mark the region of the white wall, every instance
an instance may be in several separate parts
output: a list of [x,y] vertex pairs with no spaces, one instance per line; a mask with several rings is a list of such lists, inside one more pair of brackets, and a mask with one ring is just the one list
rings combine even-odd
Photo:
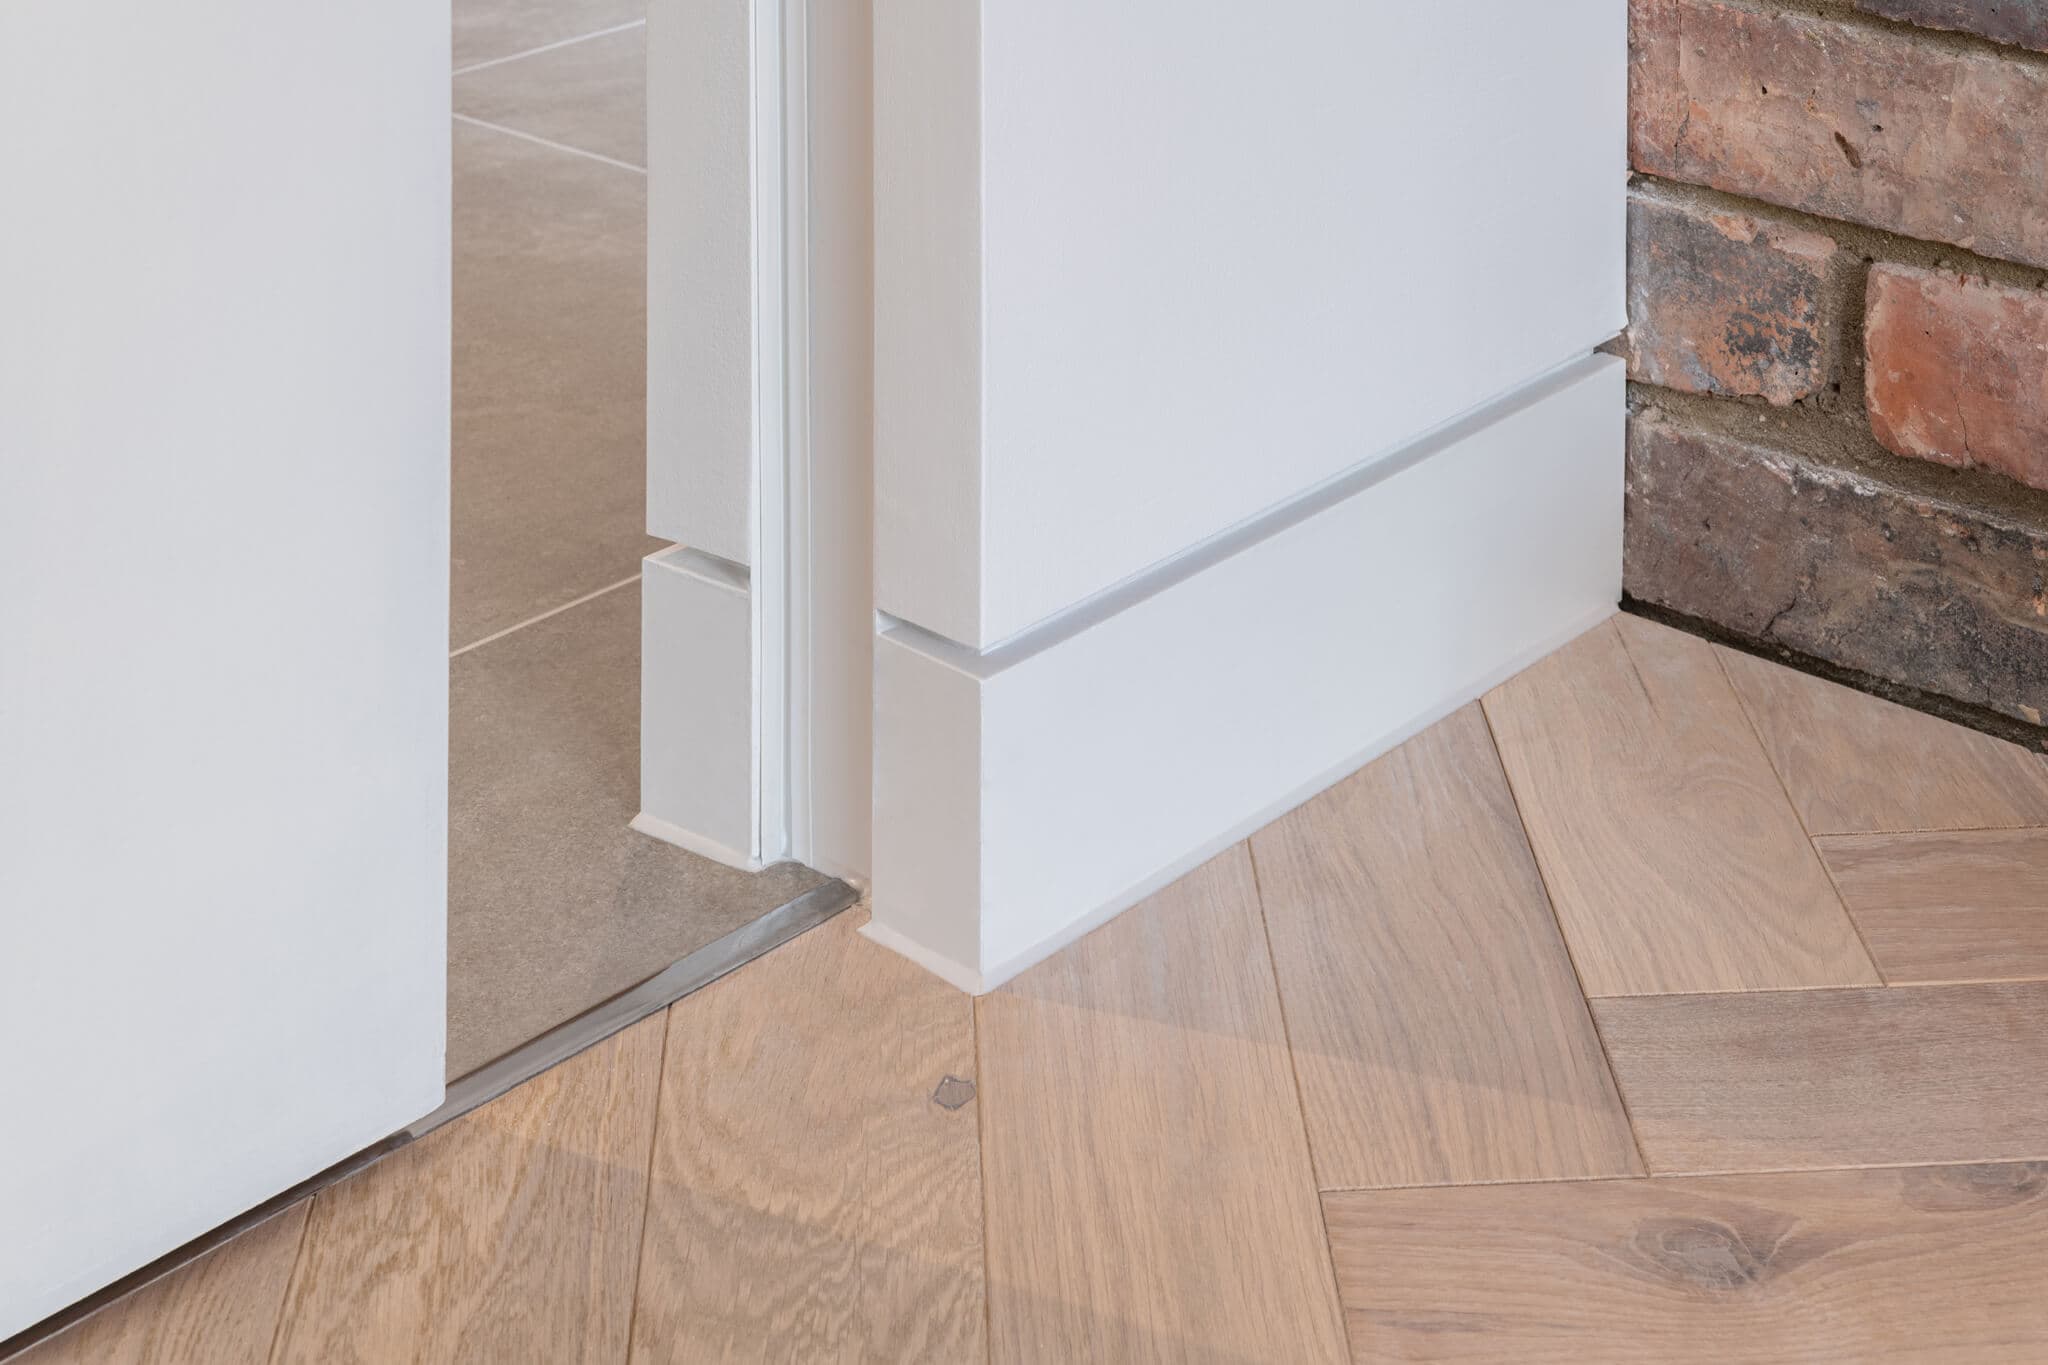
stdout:
[[969,990],[988,990],[1607,616],[1619,597],[1623,478],[1621,361],[1588,355],[1394,457],[1350,472],[1274,518],[1217,540],[1158,575],[993,651],[977,652],[900,622],[878,638],[875,898],[870,933]]
[[878,590],[881,609],[966,645],[986,647],[1594,346],[1622,325],[1625,30],[1623,0],[1444,5],[1318,0],[1252,5],[1226,0],[884,0],[878,7]]
[[444,1008],[449,296],[449,33],[446,7],[388,0],[317,6],[236,0],[170,6],[151,0],[7,0],[0,16],[0,592],[0,1338],[16,1331],[414,1119],[440,1102]]
[[1614,607],[1620,584],[1621,394],[1617,366],[1587,356],[1624,324],[1625,0],[1429,5],[1362,0],[875,0],[876,592],[878,597],[872,934],[975,990],[998,981]]

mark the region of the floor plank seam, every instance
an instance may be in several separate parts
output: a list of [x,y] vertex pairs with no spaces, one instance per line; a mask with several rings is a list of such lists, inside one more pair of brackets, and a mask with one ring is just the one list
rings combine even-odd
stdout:
[[1586,997],[1590,1001],[1674,1000],[1692,998],[1729,999],[1772,995],[1793,996],[1813,996],[1833,993],[1845,995],[1871,991],[1905,994],[1938,987],[2012,985],[2047,979],[2043,977],[2020,977],[1948,982],[1916,981],[1854,985],[1767,987],[1721,990],[1614,993]]
[[1494,1189],[1522,1187],[1597,1184],[1638,1181],[1648,1178],[1649,1171],[1609,1175],[1575,1175],[1486,1179],[1392,1184],[1338,1185],[1318,1189],[1318,1195],[1367,1195],[1385,1193],[1484,1188]]
[[[1304,1145],[1308,1153],[1310,1178],[1313,1186],[1321,1187],[1314,1135],[1293,1043],[1292,1032],[1278,960],[1274,951],[1256,852],[1251,840],[1247,839],[1244,844],[1260,920],[1261,940],[1266,948],[1269,971],[1273,982],[1275,1006],[1280,1019],[1283,1045],[1286,1050]],[[1344,1333],[1346,1352],[1355,1356],[1355,1347],[1351,1339],[1349,1314],[1343,1310],[1343,1295],[1321,1190],[1316,1188],[1313,1200],[1332,1291],[1339,1308],[1339,1319]]]
[[1659,1170],[1648,1170],[1637,1174],[1494,1179],[1408,1184],[1334,1186],[1318,1190],[1320,1196],[1350,1196],[1469,1189],[1511,1190],[1516,1188],[1598,1184],[1606,1185],[1655,1180],[1815,1174],[1838,1172],[1966,1168],[1992,1166],[2048,1164],[2048,1153],[2041,1156],[2000,1156],[1830,1164],[1806,1166],[1749,1166]]
[[984,1106],[987,1102],[988,1088],[982,1048],[980,998],[969,996],[968,1011],[974,1051],[976,1146],[980,1206],[980,1240],[983,1275],[982,1288],[982,1314],[984,1322],[984,1363],[993,1365],[995,1348],[990,1267],[990,1210]]
[[306,1215],[302,1222],[291,1269],[287,1276],[284,1295],[279,1307],[266,1360],[271,1365],[275,1365],[285,1337],[287,1324],[293,1305],[293,1300],[312,1227],[314,1207],[320,1195],[316,1194],[307,1200]]
[[1728,669],[1726,661],[1720,650],[1709,650],[1718,674],[1732,694],[1753,738],[1798,826],[1805,833],[1809,852],[1821,868],[1828,885],[1857,939],[1865,958],[1880,984],[1890,984],[1869,943],[1825,859],[1813,842],[1815,838],[1782,770],[1742,689]]
[[[1714,996],[1729,997],[1765,994],[1810,994],[1819,992],[1864,990],[1886,988],[1890,984],[1880,979],[1856,985],[1824,984],[1784,986],[1735,986],[1716,989],[1690,990],[1610,992],[1587,995],[1588,1001],[1643,999],[1682,996]],[[1931,983],[1903,982],[1900,986],[1913,986]]]
[[1862,924],[1842,890],[1834,868],[1822,853],[1816,842],[1816,837],[1809,833],[1808,840],[1838,900],[1842,903],[1845,913],[1882,985],[1889,987],[1894,984],[1871,946]]
[[1646,1178],[1660,1181],[1710,1178],[1821,1174],[1834,1172],[1887,1171],[2040,1165],[2048,1166],[2048,1148],[2044,1148],[2041,1155],[2004,1155],[1848,1163],[1839,1162],[1806,1166],[1745,1166],[1653,1171]]
[[2048,826],[2032,823],[1986,824],[1932,827],[1908,826],[1810,832],[1809,838],[1816,841],[1824,839],[1878,839],[1897,836],[1931,836],[1955,834],[2002,833],[2037,833],[2048,834]]
[[646,1162],[641,1224],[637,1239],[632,1293],[625,1333],[625,1348],[621,1365],[629,1365],[634,1353],[634,1335],[637,1323],[655,1183],[655,1160],[662,1128],[662,1100],[667,1080],[666,1066],[670,1040],[675,1024],[675,1003],[663,1010],[662,1043],[656,1078]]
[[1563,923],[1549,876],[1535,847],[1520,793],[1516,792],[1513,774],[1507,767],[1491,713],[1482,697],[1479,706],[1493,755],[1514,808],[1524,844],[1543,890],[1545,903],[1578,989],[1582,1008],[1600,1049],[1601,1060],[1635,1149],[1639,1170],[1647,1174],[1649,1167],[1637,1127],[1613,1064],[1606,1038],[1592,1009],[1577,954]]
[[1630,670],[1630,677],[1635,683],[1653,717],[1662,718],[1654,695],[1648,687],[1646,679],[1629,645],[1626,632],[1616,627],[1611,627]]

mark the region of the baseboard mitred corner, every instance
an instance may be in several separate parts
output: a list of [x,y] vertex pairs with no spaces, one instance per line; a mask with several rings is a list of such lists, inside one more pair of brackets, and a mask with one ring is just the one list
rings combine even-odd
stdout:
[[752,855],[692,832],[672,823],[643,812],[636,815],[629,823],[629,827],[638,832],[743,872],[761,872],[770,864]]

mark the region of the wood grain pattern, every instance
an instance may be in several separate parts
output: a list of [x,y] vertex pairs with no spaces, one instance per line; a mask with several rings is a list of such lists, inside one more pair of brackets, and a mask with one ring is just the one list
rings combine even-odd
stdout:
[[979,1002],[991,1357],[997,1362],[1239,1360],[1306,1362],[1342,1359],[1345,1343],[1248,851],[1240,844]]
[[1892,983],[2048,978],[2048,829],[1826,836],[1814,841],[1885,979]]
[[[858,915],[845,914],[674,1006],[632,1348],[633,1362],[886,1360],[960,1362],[983,1359],[985,1337],[976,1105],[944,1108],[934,1097],[948,1076],[970,1083],[975,1075],[971,999],[854,932]],[[958,1103],[965,1088],[953,1083],[942,1098]]]
[[2048,981],[1595,1000],[1592,1007],[1648,1166],[1653,1173],[1704,1173],[1875,1164],[2038,1159],[2048,1151]]
[[1985,734],[1738,651],[1715,647],[1808,831],[1814,834],[2011,827],[2048,824],[2048,759]]
[[1873,984],[1879,980],[1707,642],[1624,614],[1593,630],[1498,688],[1484,700],[1504,764],[1585,989],[1590,996]]
[[1640,1174],[1637,1151],[1480,710],[1469,705],[1252,837],[1252,849],[1319,1182],[1322,1189]]
[[660,1067],[663,1018],[645,1020],[317,1196],[276,1355],[282,1365],[465,1361],[619,1362],[625,1353]]
[[1339,1193],[1325,1197],[1330,1233],[1357,1361],[1512,1361],[1520,1365],[1682,1364],[1835,1365],[1839,1362],[2039,1362],[2048,1349],[2048,1166],[2015,1164]]
[[12,1359],[9,1365],[259,1365],[268,1360],[308,1213],[304,1201],[158,1281],[113,1304],[73,1328]]

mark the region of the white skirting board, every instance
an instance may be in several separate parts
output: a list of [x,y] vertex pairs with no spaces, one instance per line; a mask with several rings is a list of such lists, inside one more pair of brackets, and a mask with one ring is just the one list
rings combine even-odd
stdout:
[[1624,406],[1622,364],[1610,356],[1586,356],[1389,456],[1359,468],[985,653],[885,617],[876,652],[873,917],[867,934],[969,991],[988,991],[1602,619],[1620,598]]
[[752,602],[745,568],[688,548],[674,547],[643,560],[641,694],[641,812],[632,823],[635,829],[726,864],[754,871],[763,865],[755,807],[757,761]]

